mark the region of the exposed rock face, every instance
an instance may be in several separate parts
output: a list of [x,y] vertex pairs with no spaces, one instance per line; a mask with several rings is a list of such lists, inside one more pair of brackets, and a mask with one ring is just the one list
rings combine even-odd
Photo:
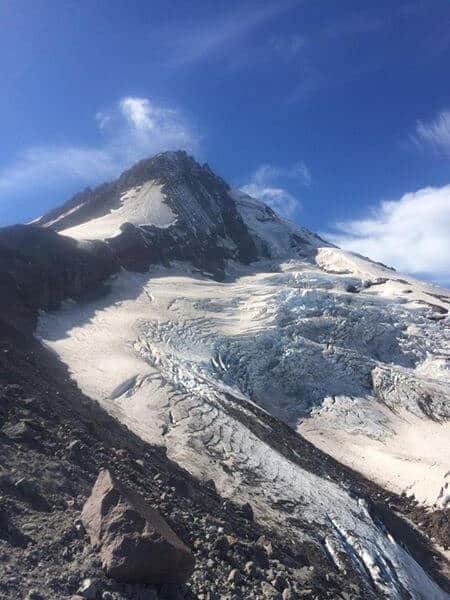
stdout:
[[147,505],[142,497],[131,491],[124,488],[111,474],[108,470],[102,470],[83,509],[81,518],[93,546],[99,550],[103,568],[109,576],[120,581],[147,583],[182,583],[191,575],[194,565],[194,560],[190,551],[158,513]]
[[33,326],[37,309],[55,309],[63,299],[69,297],[76,298],[118,270],[120,266],[108,245],[102,242],[92,241],[80,243],[67,237],[60,236],[50,229],[27,225],[18,225],[0,229],[0,310],[8,319],[9,323],[23,330]]

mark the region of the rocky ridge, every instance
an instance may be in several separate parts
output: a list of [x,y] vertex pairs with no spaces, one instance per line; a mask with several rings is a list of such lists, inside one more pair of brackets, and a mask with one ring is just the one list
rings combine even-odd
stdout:
[[[83,228],[84,223],[101,223],[112,214],[118,214],[117,228],[103,233],[104,238],[115,253],[124,267],[144,271],[152,264],[180,260],[186,261],[220,279],[224,277],[225,261],[232,259],[245,264],[263,258],[270,258],[274,249],[253,230],[240,206],[248,197],[232,199],[232,191],[223,179],[214,174],[206,163],[203,167],[183,151],[163,153],[142,161],[123,173],[116,181],[76,195],[61,207],[36,220],[33,224],[70,235],[87,237],[99,235],[95,229]],[[296,226],[291,232],[282,227],[288,249],[306,255],[312,253],[320,238]],[[161,223],[161,214],[135,210],[133,204],[137,202],[152,202],[162,204],[166,212],[168,208],[172,217]],[[262,204],[259,208],[258,222],[281,224],[279,217],[268,207]],[[161,193],[159,198],[152,197],[153,189],[147,189],[149,183]],[[121,214],[118,208],[123,204],[130,207]],[[143,217],[151,222],[142,222]]]

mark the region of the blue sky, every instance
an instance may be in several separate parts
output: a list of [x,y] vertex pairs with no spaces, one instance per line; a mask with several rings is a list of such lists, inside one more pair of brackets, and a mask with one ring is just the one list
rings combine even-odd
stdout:
[[0,151],[0,225],[33,219],[83,187],[110,179],[133,161],[163,149],[186,148],[234,185],[260,196],[293,219],[351,249],[368,254],[401,269],[449,285],[450,272],[450,0],[351,1],[347,0],[281,0],[277,2],[134,1],[64,0],[4,0],[0,5],[1,140]]

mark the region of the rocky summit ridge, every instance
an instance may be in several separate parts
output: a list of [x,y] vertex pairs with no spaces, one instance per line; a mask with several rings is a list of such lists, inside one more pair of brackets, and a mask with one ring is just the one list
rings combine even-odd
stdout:
[[[122,600],[161,598],[345,598],[448,598],[449,495],[448,490],[449,353],[448,311],[450,292],[412,279],[363,257],[342,251],[309,231],[280,217],[269,206],[236,190],[184,152],[168,152],[137,163],[115,181],[82,192],[33,223],[0,229],[0,574],[0,597],[33,600],[77,597]],[[169,572],[178,560],[180,576]]]

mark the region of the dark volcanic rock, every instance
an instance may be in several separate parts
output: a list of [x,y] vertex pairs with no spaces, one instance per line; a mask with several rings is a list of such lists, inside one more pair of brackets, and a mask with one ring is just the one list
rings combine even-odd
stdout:
[[23,420],[16,423],[8,424],[4,426],[2,430],[5,435],[10,439],[17,442],[34,442],[36,433],[29,421]]
[[91,494],[84,507],[81,518],[93,546],[99,550],[103,568],[110,577],[120,581],[147,583],[183,583],[190,575],[194,567],[194,559],[190,551],[158,513],[147,505],[142,497],[131,491],[126,489],[114,478],[108,470],[101,470]]
[[28,330],[33,327],[37,309],[56,309],[62,300],[69,297],[78,297],[113,273],[118,271],[120,267],[110,247],[105,243],[96,241],[80,243],[68,237],[62,236],[51,230],[28,225],[18,225],[0,229],[0,310],[9,323],[22,330]]

